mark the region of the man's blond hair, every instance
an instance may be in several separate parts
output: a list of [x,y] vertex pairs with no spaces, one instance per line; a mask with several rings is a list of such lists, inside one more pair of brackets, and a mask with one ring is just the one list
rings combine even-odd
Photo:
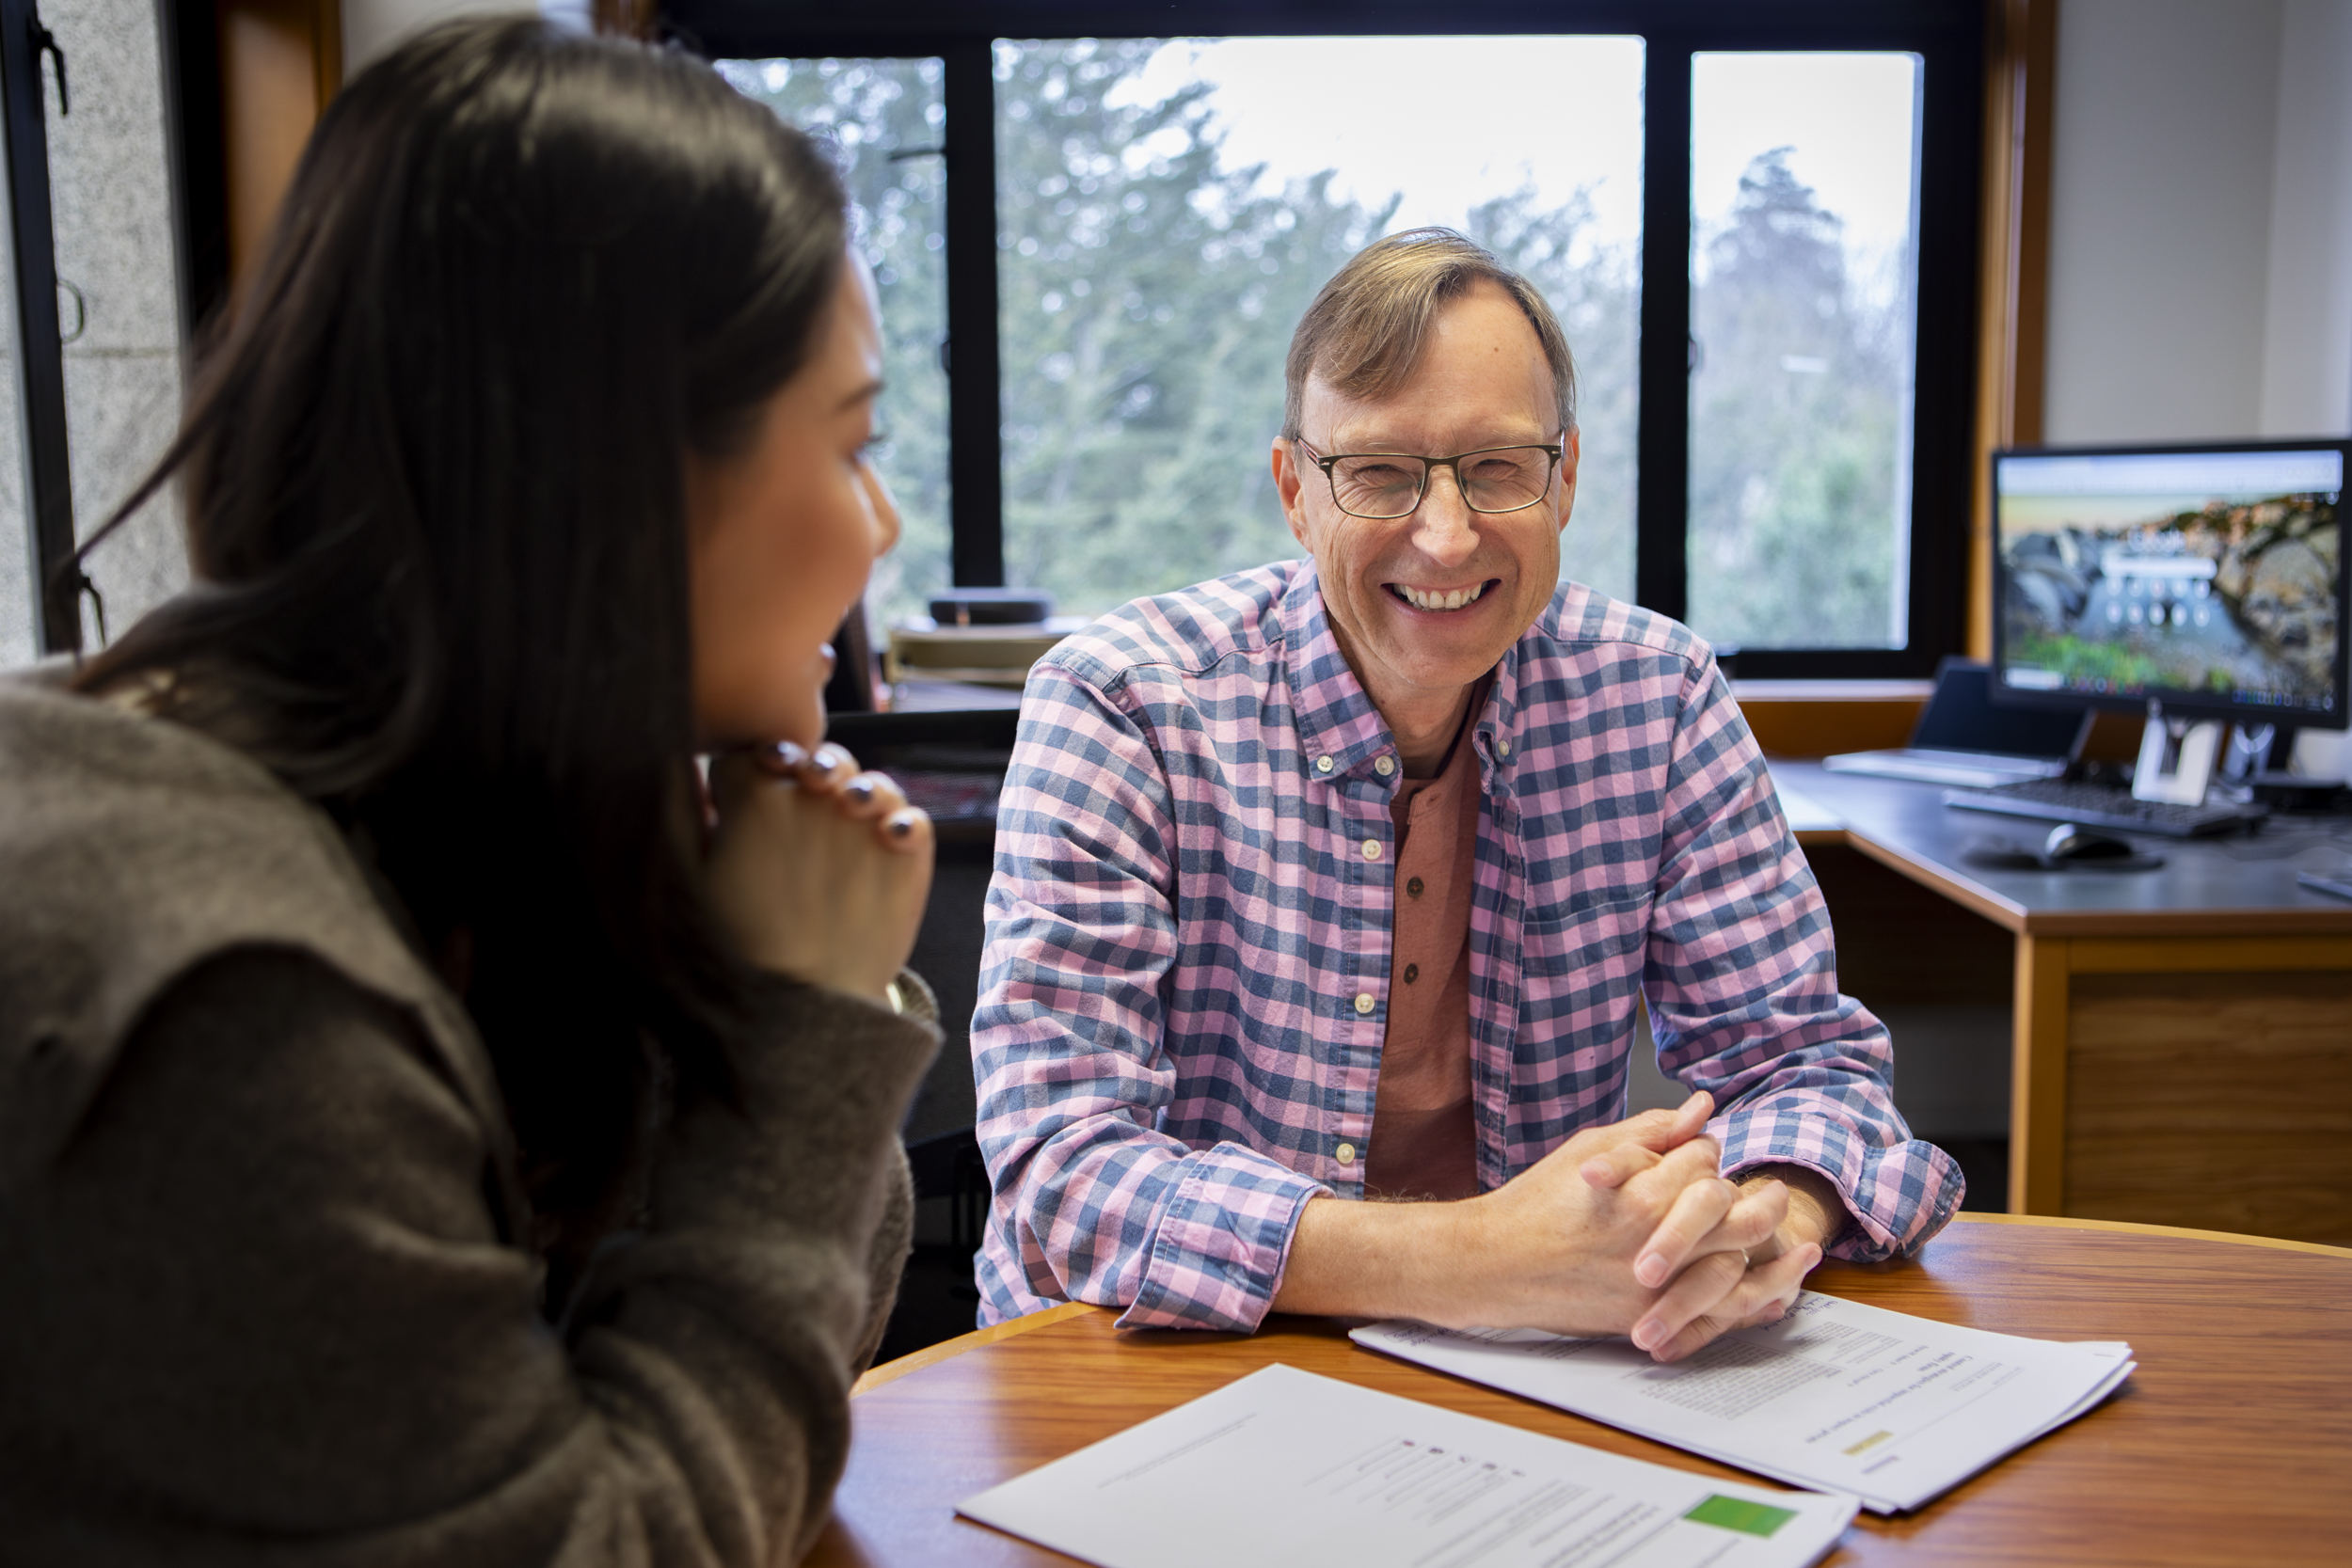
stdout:
[[1431,325],[1439,310],[1483,281],[1494,283],[1517,301],[1538,338],[1554,382],[1559,429],[1564,432],[1575,425],[1575,370],[1566,338],[1540,291],[1486,250],[1454,230],[1435,227],[1411,230],[1385,237],[1359,252],[1321,291],[1295,329],[1287,362],[1284,439],[1302,439],[1304,390],[1311,376],[1350,398],[1376,398],[1394,391],[1409,378],[1422,357]]

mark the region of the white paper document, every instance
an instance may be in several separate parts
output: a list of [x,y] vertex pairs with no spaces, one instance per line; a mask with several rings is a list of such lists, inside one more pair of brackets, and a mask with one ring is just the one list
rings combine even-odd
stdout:
[[1457,1333],[1409,1323],[1387,1323],[1353,1331],[1359,1344],[1796,1484],[1855,1493],[1873,1513],[1896,1513],[1918,1507],[2007,1453],[2091,1408],[2134,1370],[2129,1345],[2053,1343],[1947,1324],[1807,1291],[1780,1323],[1728,1334],[1681,1362],[1660,1366],[1625,1338],[1571,1338],[1528,1330]]
[[1691,1475],[1276,1365],[965,1501],[959,1513],[1106,1568],[1295,1568],[1301,1563],[1345,1563],[1350,1568],[1803,1568],[1833,1546],[1857,1510],[1852,1497],[1772,1491]]

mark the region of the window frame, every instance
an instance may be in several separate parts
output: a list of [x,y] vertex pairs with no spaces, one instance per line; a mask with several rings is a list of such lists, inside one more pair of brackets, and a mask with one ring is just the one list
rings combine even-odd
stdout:
[[10,246],[19,360],[17,396],[32,627],[37,656],[80,651],[80,596],[87,580],[69,568],[75,544],[47,138],[50,83],[59,80],[40,58],[56,44],[41,33],[33,0],[0,0],[0,119],[4,119]]
[[[903,0],[880,16],[776,0],[662,0],[662,34],[708,57],[940,57],[946,125],[951,575],[958,586],[1001,586],[1004,578],[993,47],[994,39],[1569,33],[1634,34],[1645,39],[1645,168],[1635,504],[1636,600],[1679,621],[1687,609],[1692,55],[1710,51],[1906,51],[1923,58],[1907,635],[1903,648],[1745,648],[1736,663],[1740,677],[1795,679],[1920,678],[1963,643],[1970,521],[1984,56],[1988,20],[1982,0],[1359,0],[1343,8],[1311,0],[1188,0],[1154,7],[1098,0]],[[1656,236],[1680,234],[1680,246],[1658,245]]]

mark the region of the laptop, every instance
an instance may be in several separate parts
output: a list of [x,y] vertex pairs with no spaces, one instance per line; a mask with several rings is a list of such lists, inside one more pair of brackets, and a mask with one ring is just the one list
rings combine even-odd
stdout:
[[1991,671],[1987,663],[1949,656],[1939,664],[1935,689],[1905,748],[1837,754],[1824,758],[1823,766],[1832,770],[1973,788],[1992,788],[2026,781],[2062,778],[2087,740],[2095,716],[2088,707],[2080,711],[1996,706],[1990,701]]

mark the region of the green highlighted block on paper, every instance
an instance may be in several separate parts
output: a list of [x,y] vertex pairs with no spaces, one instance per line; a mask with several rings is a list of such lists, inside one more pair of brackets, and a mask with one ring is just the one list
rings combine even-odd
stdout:
[[1769,1539],[1785,1524],[1798,1516],[1794,1511],[1713,1494],[1682,1516],[1692,1521]]

